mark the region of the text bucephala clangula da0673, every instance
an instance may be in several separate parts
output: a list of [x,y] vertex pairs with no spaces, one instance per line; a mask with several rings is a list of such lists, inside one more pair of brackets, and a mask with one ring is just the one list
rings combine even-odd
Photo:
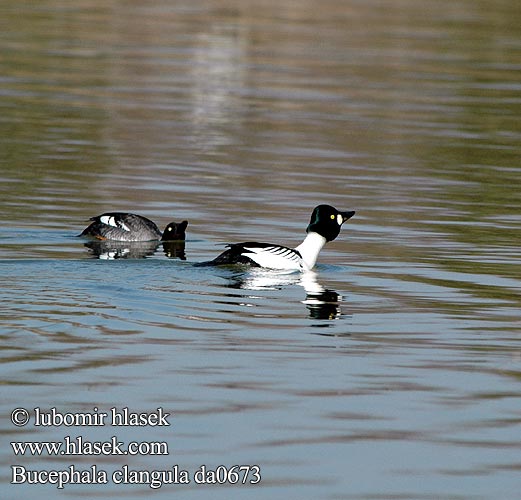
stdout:
[[229,245],[228,249],[211,261],[196,264],[196,266],[205,266],[239,264],[247,264],[258,267],[286,270],[299,270],[303,271],[310,270],[314,267],[320,251],[326,243],[335,239],[340,232],[342,224],[354,215],[356,211],[340,211],[329,205],[319,205],[313,210],[310,221],[306,231],[307,235],[303,242],[295,248],[291,248],[274,244],[254,242],[247,242]]
[[94,221],[78,236],[83,236],[95,238],[101,240],[128,241],[150,241],[159,240],[164,241],[185,240],[185,232],[188,222],[184,221],[180,223],[173,222],[167,225],[163,233],[159,229],[155,223],[145,217],[131,213],[109,212],[88,219]]

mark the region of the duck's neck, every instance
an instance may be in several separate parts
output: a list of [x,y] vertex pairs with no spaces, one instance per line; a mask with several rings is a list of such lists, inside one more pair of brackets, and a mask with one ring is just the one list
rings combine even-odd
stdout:
[[308,270],[312,269],[315,265],[319,254],[326,242],[326,239],[322,236],[315,232],[309,232],[304,240],[300,245],[295,248],[301,255],[305,265]]

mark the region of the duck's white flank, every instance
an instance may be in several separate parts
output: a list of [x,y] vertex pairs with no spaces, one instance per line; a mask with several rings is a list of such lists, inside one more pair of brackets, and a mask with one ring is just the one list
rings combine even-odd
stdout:
[[262,267],[267,268],[281,270],[301,270],[302,266],[302,260],[298,254],[292,249],[273,245],[274,246],[262,247],[244,247],[245,252],[242,255],[246,256]]
[[315,265],[319,254],[321,250],[326,243],[327,239],[315,232],[310,231],[307,235],[303,242],[295,248],[302,256],[303,266],[305,270],[311,270]]

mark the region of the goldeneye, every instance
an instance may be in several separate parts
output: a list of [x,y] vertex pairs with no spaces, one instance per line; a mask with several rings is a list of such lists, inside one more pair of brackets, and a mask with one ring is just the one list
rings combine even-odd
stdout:
[[301,244],[294,249],[276,244],[253,242],[247,242],[228,245],[228,249],[211,261],[196,264],[196,266],[205,266],[239,264],[243,264],[274,269],[295,270],[305,271],[310,270],[314,267],[320,251],[326,242],[332,241],[338,236],[342,224],[354,215],[356,211],[339,211],[330,205],[319,205],[312,212],[310,222],[306,230],[307,236]]
[[160,240],[164,241],[181,240],[185,240],[185,232],[188,222],[184,221],[180,223],[173,222],[167,225],[163,233],[159,229],[155,223],[148,219],[142,216],[130,213],[109,212],[88,219],[94,221],[78,236],[84,236],[91,237],[101,240],[128,241],[126,242],[139,241],[149,241]]

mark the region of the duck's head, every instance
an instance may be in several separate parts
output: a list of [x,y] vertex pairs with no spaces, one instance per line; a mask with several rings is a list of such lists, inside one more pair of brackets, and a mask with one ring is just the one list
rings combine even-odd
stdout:
[[163,241],[174,241],[185,240],[185,233],[188,222],[184,221],[180,223],[172,222],[166,226],[161,239]]
[[328,241],[332,241],[339,235],[342,224],[352,217],[355,213],[355,211],[340,211],[329,205],[319,205],[312,211],[310,222],[307,228],[307,233],[314,232],[322,236]]

